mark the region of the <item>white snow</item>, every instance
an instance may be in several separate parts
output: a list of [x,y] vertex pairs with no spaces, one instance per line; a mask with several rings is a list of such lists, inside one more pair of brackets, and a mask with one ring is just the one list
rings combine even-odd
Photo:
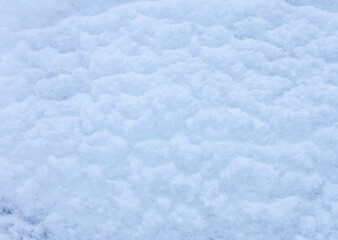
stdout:
[[121,0],[45,0],[0,0],[0,240],[99,240],[104,239],[129,240],[263,240],[338,240],[338,6],[335,0],[312,1],[296,0],[155,0],[151,1]]

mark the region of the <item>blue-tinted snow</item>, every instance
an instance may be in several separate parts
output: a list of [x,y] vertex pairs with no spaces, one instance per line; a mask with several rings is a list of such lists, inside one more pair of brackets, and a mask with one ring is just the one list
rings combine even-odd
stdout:
[[213,0],[113,1],[0,0],[0,240],[74,240],[130,239],[154,240],[241,240],[338,240],[338,26],[337,1],[257,0],[251,1]]

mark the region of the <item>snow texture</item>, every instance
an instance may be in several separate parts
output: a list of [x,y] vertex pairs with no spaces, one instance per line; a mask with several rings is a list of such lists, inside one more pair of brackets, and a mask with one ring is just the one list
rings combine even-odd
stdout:
[[9,240],[257,240],[338,240],[338,0],[161,0],[157,1],[109,0],[0,0],[0,240]]

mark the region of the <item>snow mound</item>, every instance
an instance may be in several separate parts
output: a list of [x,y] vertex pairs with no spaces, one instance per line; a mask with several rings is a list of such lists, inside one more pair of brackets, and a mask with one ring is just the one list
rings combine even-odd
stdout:
[[52,0],[12,1],[0,0],[0,240],[71,240],[127,239],[196,240],[246,239],[338,240],[338,14],[336,1],[255,0],[251,1],[211,0],[108,1]]

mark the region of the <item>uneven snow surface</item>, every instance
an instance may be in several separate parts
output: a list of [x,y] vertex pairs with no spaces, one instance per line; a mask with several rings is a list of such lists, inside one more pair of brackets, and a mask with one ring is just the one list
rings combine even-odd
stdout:
[[155,1],[96,0],[0,0],[0,240],[283,240],[338,240],[338,0],[307,0],[163,0]]

